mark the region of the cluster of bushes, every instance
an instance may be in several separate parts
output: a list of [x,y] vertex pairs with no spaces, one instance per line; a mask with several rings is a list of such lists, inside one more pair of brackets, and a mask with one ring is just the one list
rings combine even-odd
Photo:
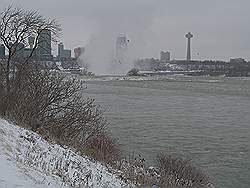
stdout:
[[125,182],[131,182],[138,187],[149,187],[170,188],[213,188],[209,175],[201,169],[193,165],[190,160],[187,160],[179,156],[174,155],[170,155],[163,153],[159,153],[155,158],[155,167],[149,167],[146,163],[145,159],[141,155],[135,156],[134,154],[122,159],[116,163],[115,168],[119,170],[118,173],[121,179]]
[[[17,122],[18,124],[30,129],[41,134],[46,138],[61,144],[70,146],[82,152],[86,151],[94,157],[99,159],[101,155],[103,161],[112,161],[114,157],[119,155],[118,148],[115,141],[111,138],[107,132],[107,123],[100,108],[95,103],[94,99],[85,98],[81,95],[84,89],[84,84],[80,81],[72,77],[67,77],[57,72],[44,69],[45,70],[38,69],[35,62],[30,62],[21,69],[17,69],[15,76],[10,79],[10,91],[7,97],[6,92],[2,92],[0,96],[1,104],[0,108],[2,116]],[[2,79],[1,84],[3,87],[2,91],[6,91],[5,86],[6,82]]]

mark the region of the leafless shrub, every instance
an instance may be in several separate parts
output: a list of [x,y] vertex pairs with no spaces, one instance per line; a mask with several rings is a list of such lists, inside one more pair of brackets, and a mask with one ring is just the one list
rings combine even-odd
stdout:
[[118,169],[118,172],[116,172],[119,176],[124,182],[131,182],[138,187],[151,187],[152,183],[152,174],[150,169],[146,167],[145,160],[141,155],[136,155],[133,153],[132,155],[128,155],[127,157],[122,159],[118,161],[117,160],[115,166],[114,164],[115,169]]
[[93,137],[86,142],[84,147],[85,153],[89,155],[95,159],[99,161],[103,161],[109,164],[114,165],[115,162],[119,160],[120,160],[120,150],[117,141],[107,134],[105,134],[101,133],[103,134],[98,134]]
[[156,161],[159,172],[159,186],[162,187],[184,188],[204,188],[206,187],[210,184],[210,180],[207,174],[200,169],[192,165],[190,161],[188,160],[181,159],[180,157],[175,157],[171,155],[167,155],[162,153],[157,156]]

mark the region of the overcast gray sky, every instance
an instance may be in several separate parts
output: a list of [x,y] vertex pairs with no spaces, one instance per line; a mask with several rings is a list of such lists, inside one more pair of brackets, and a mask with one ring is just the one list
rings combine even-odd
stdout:
[[187,32],[191,31],[194,35],[192,42],[193,59],[218,59],[227,60],[231,57],[242,57],[250,60],[250,0],[11,0],[0,0],[0,8],[3,9],[3,7],[11,3],[29,9],[36,9],[42,14],[59,20],[63,27],[63,36],[62,40],[66,48],[74,49],[74,47],[87,45],[93,37],[102,38],[109,45],[114,43],[116,36],[120,33],[125,33],[131,41],[131,47],[138,57],[159,57],[160,50],[169,50],[173,59],[184,59],[186,54],[186,40],[184,36]]

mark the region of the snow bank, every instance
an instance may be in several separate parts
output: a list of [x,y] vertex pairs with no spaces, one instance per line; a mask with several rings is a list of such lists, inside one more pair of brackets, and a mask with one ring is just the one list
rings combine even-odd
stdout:
[[113,187],[117,188],[122,187],[131,187],[131,186],[121,181],[115,174],[110,172],[106,167],[97,162],[93,162],[89,158],[80,156],[75,153],[71,149],[54,144],[50,144],[35,133],[19,127],[7,122],[7,121],[0,119],[0,187],[10,188],[15,187],[35,188],[50,187],[56,188],[63,187],[84,187],[88,186],[95,187]]

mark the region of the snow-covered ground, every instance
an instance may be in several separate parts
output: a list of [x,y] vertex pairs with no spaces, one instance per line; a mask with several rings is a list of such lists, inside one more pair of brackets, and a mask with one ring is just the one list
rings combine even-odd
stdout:
[[68,148],[59,146],[59,145],[49,143],[40,137],[38,134],[19,127],[0,118],[0,188],[14,188],[18,187],[29,188],[45,188],[49,187],[53,188],[74,187],[112,187],[116,188],[123,187],[131,187],[118,179],[114,173],[110,173],[109,169],[97,162],[94,162],[88,158],[77,155],[75,152]]

